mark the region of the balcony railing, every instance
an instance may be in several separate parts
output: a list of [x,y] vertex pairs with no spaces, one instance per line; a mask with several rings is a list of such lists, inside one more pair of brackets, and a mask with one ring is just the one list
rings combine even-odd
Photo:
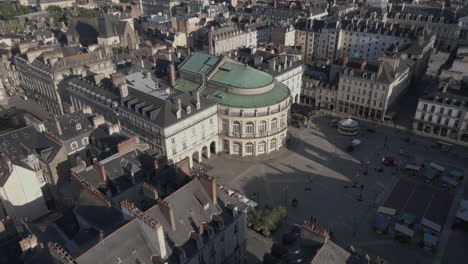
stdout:
[[251,139],[257,138],[261,138],[269,136],[275,135],[284,131],[288,128],[287,127],[285,124],[284,126],[279,128],[270,130],[268,131],[255,133],[251,133],[227,132],[223,131],[223,135],[234,138]]

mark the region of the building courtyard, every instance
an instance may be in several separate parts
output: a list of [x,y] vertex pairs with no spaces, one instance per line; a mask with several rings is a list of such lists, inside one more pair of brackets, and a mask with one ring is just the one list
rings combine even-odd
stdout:
[[[436,147],[436,140],[412,135],[407,132],[385,126],[368,123],[361,123],[360,133],[354,137],[343,136],[337,132],[335,127],[330,126],[330,118],[320,117],[308,123],[308,128],[291,128],[287,146],[276,153],[265,156],[247,158],[235,157],[222,154],[213,157],[204,164],[208,175],[218,178],[219,183],[231,189],[239,191],[257,202],[260,207],[284,205],[288,208],[287,224],[282,226],[285,232],[293,224],[302,223],[305,219],[316,218],[318,223],[331,231],[336,241],[343,246],[353,245],[366,251],[372,256],[379,256],[393,263],[432,263],[433,259],[437,259],[438,254],[442,254],[445,246],[444,237],[445,227],[442,233],[439,248],[434,254],[419,247],[418,243],[401,244],[394,239],[393,235],[379,235],[373,230],[377,208],[382,206],[401,178],[406,178],[398,168],[412,162],[416,156],[423,159],[428,163],[434,161],[448,168],[463,168],[463,164],[468,161],[466,156],[461,154],[467,150],[456,146],[449,152],[443,152]],[[391,167],[383,166],[382,157],[391,157],[395,159],[397,166]],[[350,153],[346,149],[355,137],[363,142]],[[455,204],[462,189],[459,185],[453,192]],[[293,199],[298,199],[298,207],[294,208],[290,205]],[[425,182],[421,176],[414,181]],[[452,205],[446,205],[453,211]],[[281,235],[274,235],[273,240]],[[257,251],[256,256],[262,256]]]

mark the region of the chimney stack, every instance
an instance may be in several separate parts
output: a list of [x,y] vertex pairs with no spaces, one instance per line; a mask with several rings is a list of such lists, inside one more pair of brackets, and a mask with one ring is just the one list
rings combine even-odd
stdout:
[[348,56],[344,56],[343,59],[342,66],[346,66],[348,62],[349,58]]
[[361,68],[360,66],[361,71],[364,71],[367,64],[367,60],[363,60],[361,63]]
[[101,181],[106,184],[107,184],[107,175],[104,166],[99,163],[99,161],[95,160],[93,162],[93,168],[95,169],[100,181]]
[[216,204],[217,202],[217,193],[216,182],[214,178],[200,177],[198,178],[204,189],[207,192],[210,197],[211,203]]
[[54,258],[64,264],[74,264],[76,263],[72,256],[63,248],[57,243],[49,242],[48,243],[48,247],[51,254]]
[[169,68],[169,75],[170,85],[173,89],[175,87],[176,81],[176,74],[175,63],[172,59],[172,57],[170,53],[169,55],[169,59],[170,63]]
[[101,125],[105,124],[105,119],[103,115],[98,115],[94,116],[92,120],[93,122],[94,128],[98,128]]
[[176,100],[177,105],[175,106],[177,107],[176,110],[176,115],[177,119],[180,119],[181,118],[182,106],[181,100],[182,99],[178,98]]
[[171,227],[172,231],[176,230],[175,220],[172,205],[160,199],[158,202],[159,207],[162,213],[170,225]]
[[200,97],[200,93],[197,89],[195,92],[195,105],[197,110],[199,110],[201,107]]
[[383,63],[384,62],[380,61],[378,67],[377,79],[378,78],[379,78],[382,73],[383,69]]
[[138,144],[138,137],[136,136],[132,136],[132,137],[124,141],[118,143],[117,146],[118,153],[123,154],[123,153],[127,153],[136,149]]
[[57,117],[54,117],[55,125],[56,125],[57,131],[60,137],[62,134],[63,134],[61,126],[59,121]]
[[146,77],[148,80],[152,80],[152,75],[151,71],[147,71],[146,73]]
[[143,232],[152,245],[158,250],[161,258],[165,260],[168,256],[166,247],[166,243],[163,229],[162,225],[151,216],[143,212],[132,203],[127,200],[123,200],[121,203],[122,211],[127,218],[135,217],[138,221],[143,230]]

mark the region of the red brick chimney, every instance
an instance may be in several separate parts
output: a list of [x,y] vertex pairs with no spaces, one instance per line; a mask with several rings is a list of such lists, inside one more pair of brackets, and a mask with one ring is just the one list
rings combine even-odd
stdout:
[[118,153],[122,154],[125,153],[135,150],[137,146],[138,142],[138,137],[136,136],[134,136],[129,139],[118,143],[117,147],[118,151]]
[[93,163],[93,168],[94,168],[99,179],[101,181],[106,184],[107,182],[107,175],[105,169],[103,165],[98,162],[100,161],[94,160]]
[[105,207],[112,207],[112,205],[109,199],[105,196],[95,187],[91,185],[84,181],[83,180],[80,184],[82,189],[88,193],[92,197],[94,201],[101,205]]
[[198,178],[204,189],[208,194],[212,203],[215,204],[217,203],[217,195],[216,182],[214,178],[200,177]]
[[169,75],[170,81],[170,85],[173,89],[175,87],[176,81],[176,74],[175,63],[171,61],[169,67],[169,71],[170,71]]
[[349,58],[349,56],[345,56],[343,57],[342,66],[346,66],[348,62]]
[[360,66],[361,71],[364,71],[367,64],[367,60],[363,60],[361,63],[361,68]]
[[61,247],[58,243],[48,242],[48,247],[51,254],[55,259],[64,264],[74,264],[76,263],[74,259],[65,249]]

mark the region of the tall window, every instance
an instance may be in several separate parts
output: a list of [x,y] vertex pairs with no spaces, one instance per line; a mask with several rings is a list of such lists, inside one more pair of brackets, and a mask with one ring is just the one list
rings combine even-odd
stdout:
[[74,150],[78,149],[78,145],[77,142],[72,142],[71,145],[71,149]]
[[270,150],[275,150],[276,148],[276,139],[272,139],[270,143]]
[[246,124],[246,133],[249,134],[253,134],[254,132],[254,124],[251,122],[250,122]]
[[253,144],[251,143],[247,143],[245,146],[245,150],[247,154],[252,154],[253,152]]
[[238,142],[234,143],[233,144],[233,152],[235,153],[239,153],[240,151],[240,143],[236,143]]
[[280,126],[283,127],[285,126],[285,115],[283,114],[280,119]]
[[258,128],[258,132],[262,133],[266,132],[266,130],[267,122],[265,121],[261,121]]
[[240,123],[236,121],[233,123],[233,133],[240,133]]
[[224,132],[229,132],[229,121],[225,119],[223,119],[222,124],[222,128]]
[[271,120],[271,127],[270,125],[271,129],[272,130],[277,129],[277,119],[275,118]]
[[258,145],[258,152],[260,153],[264,153],[265,151],[266,143],[264,142],[260,142]]

